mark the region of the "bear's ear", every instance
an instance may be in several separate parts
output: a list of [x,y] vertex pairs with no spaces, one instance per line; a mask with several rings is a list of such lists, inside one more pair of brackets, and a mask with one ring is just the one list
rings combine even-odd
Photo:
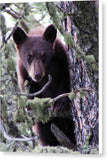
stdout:
[[57,31],[53,25],[49,25],[44,32],[43,35],[44,36],[46,40],[50,41],[52,43],[55,41],[57,33]]
[[15,42],[17,46],[21,45],[27,37],[26,33],[19,27],[17,27],[13,34],[13,39]]

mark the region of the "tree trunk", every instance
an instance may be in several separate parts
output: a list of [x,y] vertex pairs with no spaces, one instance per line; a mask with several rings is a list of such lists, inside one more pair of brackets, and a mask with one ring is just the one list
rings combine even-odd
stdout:
[[[89,153],[90,151],[90,146],[95,147],[98,145],[98,121],[99,117],[98,112],[99,111],[98,106],[98,4],[93,1],[70,1],[66,2],[59,2],[59,4],[49,3],[47,3],[47,7],[50,15],[55,25],[63,35],[68,32],[72,36],[74,43],[73,48],[71,44],[67,45],[67,51],[69,59],[69,65],[71,84],[71,90],[76,90],[80,88],[89,88],[94,90],[91,92],[81,93],[77,93],[77,97],[72,102],[72,116],[75,126],[75,133],[77,145],[77,149],[82,152]],[[82,58],[76,53],[78,47],[80,47],[80,50],[85,54],[84,58]],[[61,22],[58,24],[57,20],[55,20],[54,15],[55,13],[55,18],[57,15],[57,11],[61,16],[62,14]],[[55,7],[53,11],[57,10],[56,11],[53,15],[53,13],[50,9],[51,7]],[[60,27],[60,23],[62,23],[63,29]]]

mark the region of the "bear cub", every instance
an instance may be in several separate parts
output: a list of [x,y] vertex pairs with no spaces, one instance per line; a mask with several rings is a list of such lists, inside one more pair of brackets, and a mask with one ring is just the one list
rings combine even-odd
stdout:
[[[44,31],[39,27],[38,27],[32,31],[28,34],[27,34],[19,27],[18,26],[13,34],[13,38],[16,45],[17,53],[17,70],[19,89],[20,87],[21,92],[24,92],[24,84],[25,80],[28,80],[29,84],[29,93],[33,93],[38,91],[47,83],[48,79],[48,75],[50,74],[52,78],[52,80],[48,88],[37,97],[42,98],[50,97],[53,98],[61,94],[65,93],[70,92],[70,79],[69,74],[67,57],[64,45],[61,42],[57,37],[57,32],[56,28],[52,25],[49,25]],[[59,129],[63,131],[71,141],[75,144],[75,140],[74,129],[73,121],[71,119],[63,118],[56,117],[47,122],[48,123],[43,124],[40,122],[36,123],[34,127],[37,135],[39,135],[39,143],[44,146],[47,145],[53,146],[60,145],[59,143],[51,131],[51,125],[52,123],[56,124],[59,128]],[[70,101],[67,96],[66,98],[62,98],[56,102],[55,103],[53,107],[53,111],[58,112],[64,112],[70,109]]]

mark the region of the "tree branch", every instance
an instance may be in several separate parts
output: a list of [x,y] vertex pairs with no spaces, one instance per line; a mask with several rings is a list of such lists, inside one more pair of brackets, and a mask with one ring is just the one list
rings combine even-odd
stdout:
[[24,15],[24,11],[21,13],[20,14],[14,11],[14,13],[12,9],[11,10],[7,10],[6,8],[5,12],[11,15],[13,18],[18,19],[19,19],[22,26],[27,33],[29,32],[29,28],[28,27],[24,21],[23,18],[25,18]]
[[92,91],[94,90],[92,89],[84,88],[80,88],[80,89],[72,91],[72,92],[66,93],[60,95],[54,98],[49,101],[49,104],[51,104],[62,98],[67,97],[73,92],[73,93],[75,93],[75,94],[81,91],[87,92]]
[[0,82],[3,82],[9,80],[9,78],[4,78],[6,79],[0,79]]
[[[48,75],[48,81],[42,88],[42,89],[34,93],[22,93],[14,92],[12,91],[13,94],[23,96],[27,96],[32,97],[33,96],[37,96],[46,90],[50,84],[52,80],[52,79],[51,75]],[[9,90],[10,90],[10,89],[9,88]]]
[[36,140],[36,142],[39,137],[37,136],[29,138],[25,137],[26,138],[13,138],[11,137],[7,134],[5,129],[2,123],[0,123],[0,129],[3,135],[7,140],[12,141],[21,141],[19,142],[29,141]]
[[7,9],[6,8],[5,12],[11,15],[13,18],[18,19],[22,18],[23,14],[18,15],[12,12],[11,10]]
[[70,149],[74,149],[75,151],[76,147],[64,133],[53,123],[51,125],[51,131],[55,137],[56,137],[58,141],[61,145]]
[[72,114],[70,110],[68,110],[64,112],[64,110],[59,111],[55,112],[53,109],[53,106],[56,101],[64,97],[68,97],[71,101],[75,99],[76,98],[76,94],[74,94],[80,92],[80,96],[85,96],[84,92],[82,91],[84,91],[88,92],[93,90],[89,89],[85,89],[87,88],[82,89],[81,87],[81,89],[73,91],[72,92],[63,94],[56,97],[52,99],[50,98],[39,98],[35,97],[32,101],[31,99],[29,100],[25,99],[25,101],[23,97],[19,97],[20,99],[20,105],[24,106],[22,107],[28,106],[27,113],[28,111],[29,116],[34,117],[35,121],[45,123],[50,119],[54,117],[63,117],[72,118],[72,117],[71,113]]

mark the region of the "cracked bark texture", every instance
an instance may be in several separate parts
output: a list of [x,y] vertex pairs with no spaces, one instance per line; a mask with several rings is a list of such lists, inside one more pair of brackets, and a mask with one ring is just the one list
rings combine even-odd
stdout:
[[[84,87],[87,88],[91,88],[96,89],[92,92],[90,92],[86,93],[84,97],[79,94],[77,94],[77,98],[72,102],[72,115],[75,125],[75,132],[77,143],[77,147],[78,145],[81,150],[81,147],[87,144],[87,146],[96,146],[98,143],[98,92],[97,94],[98,88],[98,36],[98,7],[96,3],[92,1],[83,1],[75,2],[61,2],[60,4],[61,8],[67,11],[67,13],[72,13],[72,16],[68,16],[64,19],[62,21],[64,25],[65,30],[70,32],[74,38],[75,46],[79,45],[82,50],[83,51],[84,51],[86,56],[89,55],[94,55],[95,59],[95,64],[96,68],[93,68],[93,63],[91,64],[84,60],[75,57],[75,52],[69,45],[68,50],[70,58],[70,69],[71,85],[71,89],[75,89]],[[88,151],[89,153],[89,149],[87,149]]]

